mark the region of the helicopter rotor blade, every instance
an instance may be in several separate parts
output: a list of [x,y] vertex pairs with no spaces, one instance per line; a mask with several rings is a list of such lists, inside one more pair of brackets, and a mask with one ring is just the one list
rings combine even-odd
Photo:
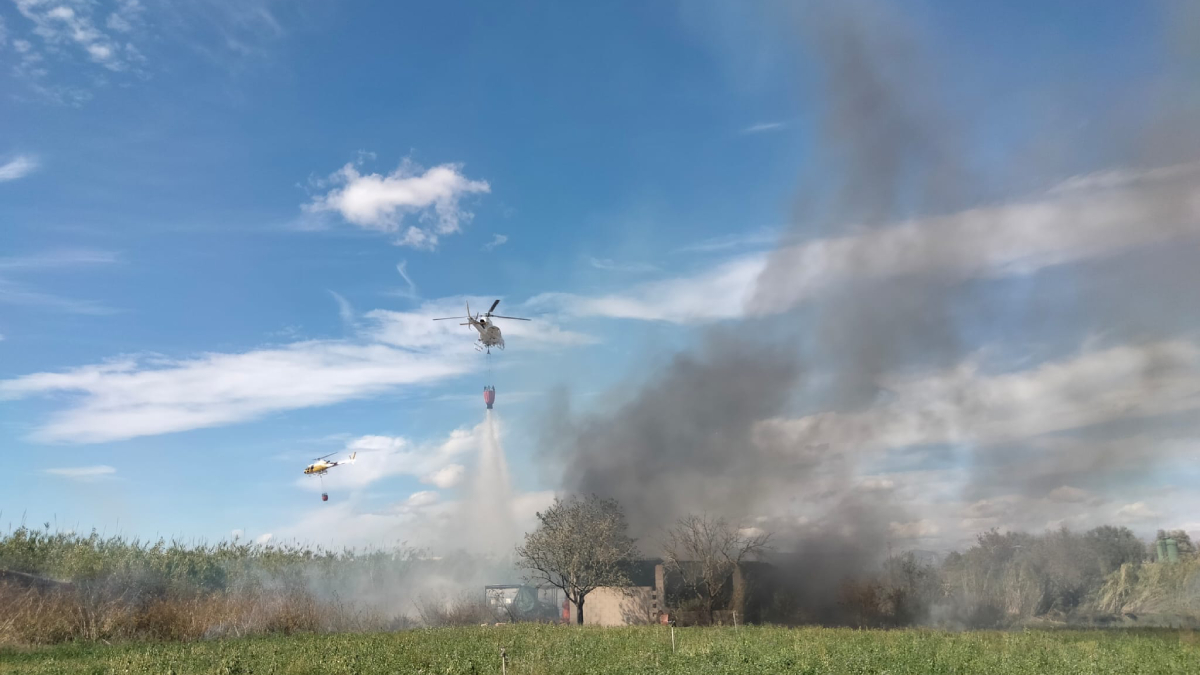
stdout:
[[452,320],[465,318],[469,318],[470,317],[461,316],[457,317],[444,317],[431,319],[434,320]]
[[494,311],[495,307],[496,308],[500,301],[500,299],[496,299],[493,304],[489,309],[487,312],[490,316],[490,313]]
[[532,320],[527,318],[513,317],[498,315],[492,315],[493,318],[501,318],[513,320],[531,321]]

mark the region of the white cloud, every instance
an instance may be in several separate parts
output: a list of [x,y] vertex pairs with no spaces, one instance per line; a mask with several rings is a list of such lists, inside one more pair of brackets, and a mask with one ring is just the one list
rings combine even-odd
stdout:
[[97,302],[73,299],[42,292],[5,277],[27,273],[32,273],[97,264],[117,263],[118,257],[111,252],[84,250],[60,250],[25,256],[0,258],[0,304],[34,306],[72,313],[97,315],[110,314],[116,311]]
[[756,255],[736,258],[697,276],[650,282],[635,286],[631,291],[596,297],[589,297],[563,293],[548,293],[537,296],[528,302],[532,307],[554,310],[579,316],[598,316],[686,323],[736,318],[742,316],[756,280],[765,267],[766,255]]
[[622,263],[616,262],[611,259],[602,259],[592,257],[588,260],[592,267],[600,270],[627,273],[644,273],[658,271],[657,267],[648,263]]
[[106,25],[109,29],[119,33],[131,33],[135,27],[140,22],[144,9],[139,0],[119,0],[116,10],[111,12],[106,21]]
[[1089,500],[1091,497],[1090,493],[1085,490],[1069,486],[1063,485],[1051,491],[1048,495],[1048,499],[1055,502],[1066,503],[1081,503]]
[[257,350],[238,354],[212,354],[190,359],[124,360],[102,365],[86,366],[60,373],[40,373],[0,382],[0,399],[58,392],[81,392],[85,395],[77,405],[55,415],[31,436],[38,441],[100,442],[222,425],[256,418],[272,412],[330,404],[377,393],[397,385],[422,383],[455,375],[468,369],[465,359],[449,357],[449,352],[413,351],[376,344],[356,344],[339,341],[307,341],[276,349]]
[[[92,17],[94,5],[90,3],[74,3],[70,6],[42,0],[15,0],[18,10],[34,24],[33,32],[43,40],[51,52],[61,50],[64,46],[75,45],[94,62],[111,71],[123,71],[144,60],[140,52],[129,42],[116,39],[99,29]],[[114,22],[120,27],[131,27],[141,9],[138,3],[123,2],[110,17],[108,23],[110,28]]]
[[1099,171],[1069,178],[1048,190],[1049,195],[1070,192],[1110,189],[1127,186],[1131,184],[1158,181],[1184,176],[1197,169],[1197,164],[1185,164],[1140,171],[1118,169]]
[[255,543],[259,545],[264,545],[271,541],[273,537],[273,533],[265,533],[255,538]]
[[46,469],[44,473],[69,479],[70,480],[81,482],[92,482],[112,477],[116,473],[116,469],[110,466],[104,465],[97,465],[95,466],[58,468]]
[[[393,172],[385,176],[378,174],[361,174],[353,163],[347,164],[321,185],[333,185],[332,189],[301,207],[308,213],[336,212],[349,222],[365,229],[398,234],[396,244],[431,250],[437,247],[439,237],[458,232],[462,221],[469,220],[472,214],[460,208],[459,200],[471,194],[491,192],[487,181],[470,180],[462,174],[460,165],[445,164],[423,171],[407,160]],[[416,216],[416,225],[409,216]]]
[[892,479],[880,477],[870,477],[862,479],[859,483],[859,489],[865,491],[876,491],[885,492],[895,489],[895,483]]
[[1116,517],[1122,522],[1131,523],[1156,519],[1162,515],[1151,509],[1145,502],[1140,501],[1122,506],[1116,513]]
[[505,244],[508,240],[508,236],[503,234],[494,234],[491,241],[484,245],[484,250],[491,251],[500,246]]
[[[384,479],[397,476],[425,477],[438,474],[448,469],[454,471],[452,461],[476,448],[482,431],[480,425],[470,429],[456,429],[442,442],[419,444],[402,437],[374,435],[361,436],[346,443],[344,454],[357,453],[355,464],[329,471],[323,481],[328,488],[348,490],[360,489]],[[320,490],[320,484],[306,476],[298,479],[298,485],[311,490]]]
[[23,285],[0,278],[0,304],[31,306],[70,313],[88,315],[104,315],[113,314],[118,311],[100,302],[87,300],[79,300],[60,296],[35,290]]
[[440,500],[438,493],[431,491],[421,491],[412,494],[406,499],[403,505],[405,509],[415,510],[430,506],[439,502]]
[[758,123],[742,129],[740,133],[747,134],[753,134],[774,131],[779,131],[787,128],[787,124],[783,122],[767,122],[765,123]]
[[765,228],[759,230],[719,236],[706,239],[682,246],[673,252],[680,253],[709,253],[736,248],[759,247],[769,246],[778,243],[781,234],[777,229]]
[[24,155],[16,157],[1,165],[0,166],[0,182],[4,182],[16,180],[25,177],[34,171],[39,167],[39,163],[35,157]]
[[347,326],[352,326],[355,322],[355,313],[353,307],[347,299],[338,293],[330,290],[329,292],[338,304],[340,320]]
[[396,269],[408,286],[408,288],[401,291],[399,295],[410,298],[418,298],[417,286],[407,272],[407,260],[397,263]]
[[[30,438],[45,442],[101,442],[217,426],[256,419],[270,413],[326,405],[373,395],[401,386],[427,383],[459,375],[474,367],[473,337],[451,322],[435,322],[430,319],[458,311],[461,297],[426,303],[417,312],[370,311],[351,340],[311,340],[237,353],[211,353],[189,358],[129,357],[55,373],[43,372],[0,381],[0,400],[63,392],[82,394],[69,408],[51,416]],[[512,322],[504,328],[506,337],[518,339],[525,349],[588,344],[592,338],[541,322]]]
[[771,253],[743,255],[694,275],[636,285],[624,292],[591,298],[563,293],[545,294],[534,299],[543,305],[577,315],[691,323],[776,314],[812,298],[828,288],[850,280],[882,280],[907,276],[928,276],[951,280],[1029,274],[1047,267],[1113,255],[1125,249],[1200,235],[1200,165],[1192,165],[1127,174],[1119,181],[1101,182],[1099,187],[1055,192],[1038,201],[984,208],[783,247]]
[[824,412],[796,419],[777,419],[760,422],[754,431],[759,442],[776,447],[806,448],[824,444],[847,451],[874,451],[926,444],[957,443],[994,444],[1084,427],[1117,419],[1146,417],[1200,409],[1200,348],[1191,342],[1174,341],[1087,351],[1071,359],[1044,363],[1029,370],[993,375],[982,373],[970,362],[949,370],[883,381],[882,386],[893,394],[892,402],[857,413]]
[[448,489],[456,486],[460,483],[465,474],[465,466],[458,464],[452,464],[421,477],[421,482],[434,485],[439,488],[444,489]]
[[893,521],[889,525],[889,533],[891,537],[904,540],[923,539],[931,538],[939,534],[940,529],[933,521],[925,519],[902,523]]
[[65,249],[24,256],[0,258],[0,272],[50,269],[99,264],[109,264],[119,262],[118,254],[112,252],[82,249]]

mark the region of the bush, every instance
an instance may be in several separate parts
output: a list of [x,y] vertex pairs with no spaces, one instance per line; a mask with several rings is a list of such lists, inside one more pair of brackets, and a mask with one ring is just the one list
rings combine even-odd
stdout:
[[511,617],[498,617],[478,594],[467,591],[463,591],[448,597],[442,594],[425,594],[416,601],[417,616],[423,626],[430,627],[467,626],[496,622],[503,619],[511,619]]

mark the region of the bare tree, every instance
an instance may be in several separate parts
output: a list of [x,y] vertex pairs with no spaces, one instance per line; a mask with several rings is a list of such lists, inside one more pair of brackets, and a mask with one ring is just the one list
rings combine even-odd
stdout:
[[577,623],[582,624],[585,597],[595,588],[607,586],[626,586],[630,583],[622,566],[632,560],[635,553],[634,541],[627,535],[627,521],[618,502],[593,495],[585,499],[572,497],[568,500],[556,499],[551,508],[537,514],[539,524],[535,531],[525,535],[525,543],[516,549],[522,567],[530,571],[526,578],[532,581],[543,581],[561,589],[578,610]]
[[685,584],[697,593],[706,617],[711,620],[716,603],[726,583],[743,561],[764,551],[770,538],[768,533],[742,527],[719,517],[689,515],[679,520],[667,533],[664,549],[664,563],[667,568],[681,575]]

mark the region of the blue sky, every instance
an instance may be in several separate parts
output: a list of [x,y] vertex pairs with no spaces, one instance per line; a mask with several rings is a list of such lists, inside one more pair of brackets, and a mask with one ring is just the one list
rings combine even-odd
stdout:
[[[795,18],[771,3],[453,3],[201,2],[179,5],[151,0],[16,0],[0,6],[0,449],[10,469],[0,476],[0,522],[62,523],[147,536],[223,537],[233,531],[358,544],[419,536],[422,513],[448,508],[465,485],[431,477],[452,464],[470,468],[486,368],[466,329],[428,319],[503,297],[498,311],[536,318],[530,325],[504,324],[510,349],[491,358],[510,467],[526,513],[557,487],[535,457],[541,412],[561,385],[580,403],[618,396],[665,356],[693,343],[699,327],[763,313],[743,303],[767,251],[790,222],[800,177],[821,187],[819,70],[793,34]],[[1153,78],[1164,59],[1156,13],[1115,2],[913,3],[906,17],[937,38],[933,54],[956,108],[981,122],[965,154],[975,170],[998,177],[1040,120],[1071,131],[1058,141],[1083,150],[1046,157],[1036,171],[995,181],[978,206],[1056,203],[1051,188],[1075,176],[1132,169],[1088,142],[1095,105]],[[997,306],[1020,316],[1029,283],[1050,296],[1071,285],[1059,266],[1087,263],[1163,239],[1101,224],[1098,229],[1005,247],[1003,236],[983,246],[1008,252],[944,265],[965,278],[994,283]],[[1003,318],[968,331],[971,347],[1013,355],[1032,342],[1048,343],[1032,359],[1087,359],[1087,332],[1040,327],[1012,342]],[[323,506],[298,473],[311,457],[353,447],[368,448],[359,478],[329,478],[334,503]],[[1196,525],[1147,498],[1113,493],[1095,517]],[[1180,325],[1172,358],[1191,364],[1190,325]],[[787,307],[821,291],[820,281],[793,288]],[[1122,198],[1100,193],[1099,221]],[[920,520],[903,532],[954,530]],[[1032,437],[1061,430],[1030,423]],[[952,440],[919,436],[901,444]],[[1018,209],[1006,223],[1034,217]],[[1164,401],[1154,414],[1180,410]]]

